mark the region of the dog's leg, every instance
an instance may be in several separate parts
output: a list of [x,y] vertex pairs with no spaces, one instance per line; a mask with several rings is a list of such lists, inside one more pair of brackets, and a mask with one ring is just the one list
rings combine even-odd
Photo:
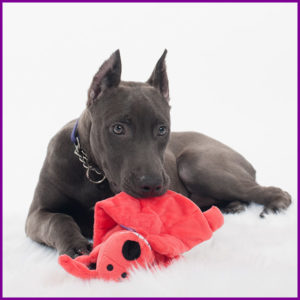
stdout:
[[222,201],[224,202],[218,205],[222,212],[226,214],[233,213],[239,213],[245,211],[246,207],[250,204],[249,203],[240,201],[239,200],[235,200],[230,202],[226,201]]
[[[201,151],[201,149],[193,148],[183,152],[177,159],[178,173],[186,188],[190,192],[192,200],[196,199],[195,203],[201,208],[205,203],[201,204],[201,197],[212,199],[211,204],[219,205],[224,208],[225,212],[227,206],[227,212],[238,212],[243,210],[243,203],[255,202],[264,206],[261,217],[270,212],[277,212],[287,208],[291,202],[291,198],[289,194],[276,187],[263,187],[256,183],[255,176],[255,171],[249,163],[241,156],[235,152],[227,149],[209,149],[209,151]],[[224,202],[229,204],[224,206]]]
[[[26,233],[29,237],[37,242],[44,244],[57,249],[60,254],[66,254],[72,257],[82,254],[87,254],[91,250],[91,246],[87,239],[83,236],[80,228],[71,215],[72,209],[72,201],[65,196],[49,181],[40,180],[36,189],[33,201],[26,221],[26,225],[25,229]],[[64,210],[68,207],[68,215]]]
[[60,254],[66,254],[72,257],[83,254],[88,254],[92,247],[86,238],[81,234],[79,226],[76,223],[71,216],[61,213],[54,213],[42,210],[36,210],[29,214],[26,224],[26,232],[29,237],[37,242],[44,244],[57,249]]

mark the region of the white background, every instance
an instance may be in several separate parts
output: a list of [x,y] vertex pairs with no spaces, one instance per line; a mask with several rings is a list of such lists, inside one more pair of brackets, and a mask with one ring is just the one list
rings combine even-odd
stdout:
[[[89,85],[94,74],[103,61],[116,49],[120,49],[123,69],[122,80],[146,81],[164,49],[168,48],[167,63],[170,84],[172,129],[200,131],[221,141],[243,154],[256,167],[258,180],[261,184],[279,186],[291,194],[295,203],[297,195],[297,4],[118,4],[6,4],[4,6],[4,100],[4,203],[5,269],[7,281],[4,287],[7,296],[16,295],[17,291],[12,287],[22,280],[11,268],[10,255],[24,261],[24,252],[13,246],[21,239],[31,251],[40,251],[40,247],[25,239],[24,228],[25,219],[46,151],[48,141],[66,122],[79,116],[85,105]],[[281,265],[292,264],[291,278],[295,280],[295,245],[296,207],[293,203],[288,221],[282,215],[271,220],[281,228],[285,228],[286,246],[284,256],[290,253],[290,260]],[[278,285],[275,295],[295,295],[295,281]],[[229,216],[227,221],[237,223],[250,218],[254,223],[261,208],[254,206],[253,215]],[[196,286],[190,286],[190,296],[218,295],[218,288],[201,293]],[[258,296],[269,296],[275,291],[267,287],[255,288]],[[241,296],[254,295],[242,285],[234,290]],[[44,287],[45,295],[62,295],[62,290],[48,289]],[[174,287],[167,289],[158,289],[158,295],[170,296]],[[61,272],[51,251],[51,262],[57,269],[52,270],[53,274]],[[232,295],[233,290],[219,290],[219,296]],[[32,295],[33,290],[25,292],[20,286],[19,295]],[[258,274],[249,272],[249,280],[253,279]],[[83,295],[92,295],[87,289]],[[269,239],[273,249],[272,240],[277,246],[277,241]],[[33,259],[27,263],[34,266]],[[269,226],[268,236],[273,231]],[[36,281],[32,272],[31,280]],[[30,278],[26,284],[30,286]]]

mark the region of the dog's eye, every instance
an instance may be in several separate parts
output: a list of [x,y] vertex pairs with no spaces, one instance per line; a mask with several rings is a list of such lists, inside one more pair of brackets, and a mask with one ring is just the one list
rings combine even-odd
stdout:
[[124,127],[120,124],[115,124],[117,125],[113,125],[112,129],[114,134],[119,135],[121,135],[125,133],[125,131]]
[[159,136],[163,136],[167,134],[168,132],[168,128],[165,126],[160,126],[158,129],[158,134]]

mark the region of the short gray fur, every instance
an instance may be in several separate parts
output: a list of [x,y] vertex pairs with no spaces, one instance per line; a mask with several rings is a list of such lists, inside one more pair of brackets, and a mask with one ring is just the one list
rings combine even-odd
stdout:
[[[26,223],[26,232],[29,237],[38,242],[56,248],[60,254],[65,253],[73,257],[90,251],[91,245],[86,238],[92,238],[93,222],[93,209],[96,202],[107,198],[123,190],[134,197],[147,197],[161,195],[169,188],[192,199],[203,210],[215,204],[225,212],[241,212],[249,202],[255,202],[264,206],[261,216],[269,212],[276,212],[287,208],[291,202],[291,196],[277,187],[264,187],[257,184],[255,178],[255,170],[245,158],[227,146],[205,135],[194,132],[169,132],[170,124],[170,113],[168,80],[165,61],[166,51],[162,55],[148,81],[144,83],[121,81],[121,64],[120,53],[117,49],[100,68],[94,77],[88,93],[87,106],[79,118],[78,131],[81,146],[94,164],[104,171],[107,179],[101,184],[91,183],[86,176],[86,171],[74,153],[74,146],[69,137],[76,121],[74,120],[65,125],[50,141],[46,158],[42,168]],[[120,128],[124,131],[119,135]]]

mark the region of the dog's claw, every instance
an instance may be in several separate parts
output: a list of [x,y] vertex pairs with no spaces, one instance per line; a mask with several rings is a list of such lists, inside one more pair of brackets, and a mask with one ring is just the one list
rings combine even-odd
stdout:
[[81,255],[84,255],[89,254],[92,249],[92,244],[89,243],[86,247],[87,248],[81,248],[77,250],[77,253]]
[[260,214],[260,216],[259,214],[260,218],[265,218],[265,215],[269,213],[264,209]]
[[72,247],[65,251],[63,251],[59,254],[65,254],[71,257],[71,258],[75,258],[82,255],[88,255],[92,249],[92,244],[88,242],[84,245],[81,244],[81,245],[77,247]]
[[291,196],[286,192],[282,192],[281,190],[277,189],[276,190],[274,189],[279,195],[267,204],[265,206],[263,210],[260,214],[259,216],[264,219],[266,215],[270,213],[271,213],[277,214],[287,209],[291,203]]
[[235,213],[239,213],[244,212],[248,204],[240,201],[231,201],[233,202],[229,202],[226,206],[221,208],[221,211],[225,214]]

